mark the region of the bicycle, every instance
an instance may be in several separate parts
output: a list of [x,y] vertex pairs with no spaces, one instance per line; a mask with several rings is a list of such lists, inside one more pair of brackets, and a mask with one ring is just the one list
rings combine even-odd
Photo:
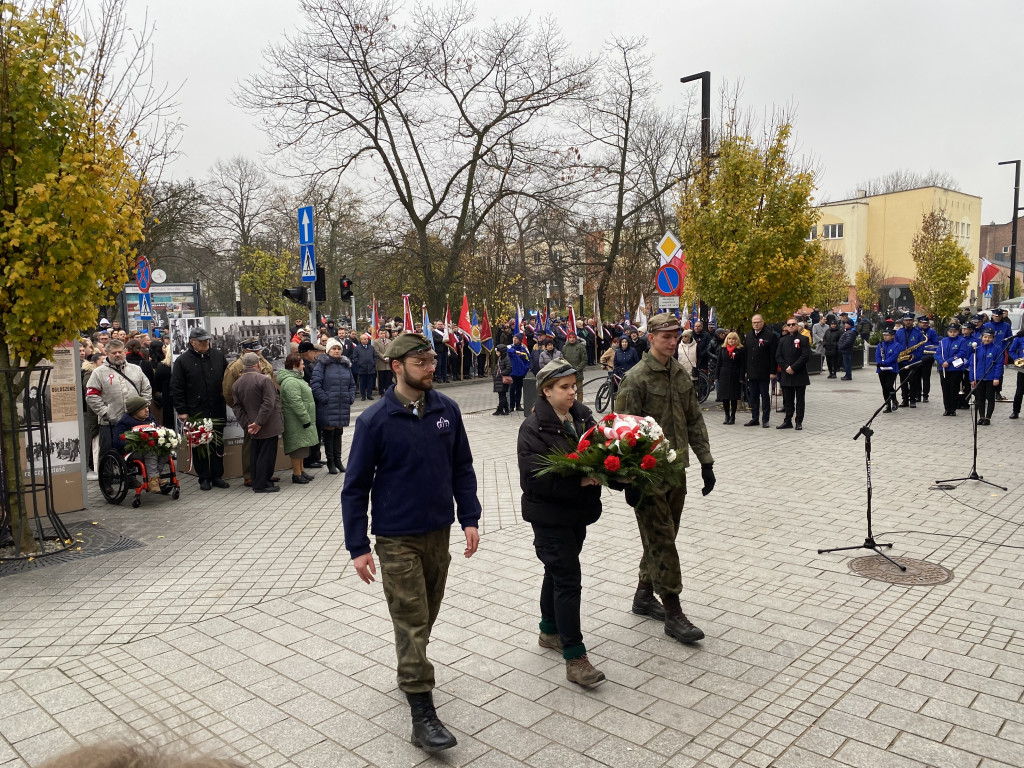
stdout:
[[609,371],[605,381],[601,385],[597,393],[595,400],[595,409],[599,413],[613,412],[615,396],[622,378],[614,373],[614,371]]

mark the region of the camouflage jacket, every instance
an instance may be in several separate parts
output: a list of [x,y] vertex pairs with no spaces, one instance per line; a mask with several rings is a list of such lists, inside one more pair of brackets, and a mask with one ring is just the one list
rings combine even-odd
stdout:
[[625,376],[615,397],[615,410],[619,413],[653,417],[657,420],[673,448],[677,450],[685,466],[689,465],[689,448],[691,448],[701,464],[712,464],[708,434],[690,373],[674,358],[669,359],[667,365],[662,364],[649,351]]

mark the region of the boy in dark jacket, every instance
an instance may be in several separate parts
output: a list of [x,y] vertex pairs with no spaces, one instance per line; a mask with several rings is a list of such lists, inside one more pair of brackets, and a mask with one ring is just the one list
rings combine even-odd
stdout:
[[[117,423],[114,430],[113,445],[116,450],[125,451],[125,434],[142,425],[149,425],[155,429],[158,425],[150,413],[149,403],[142,396],[133,396],[126,399],[126,412]],[[169,481],[160,477],[160,473],[168,471],[169,463],[166,457],[162,457],[149,453],[143,453],[142,457],[148,480],[148,491],[157,492]]]

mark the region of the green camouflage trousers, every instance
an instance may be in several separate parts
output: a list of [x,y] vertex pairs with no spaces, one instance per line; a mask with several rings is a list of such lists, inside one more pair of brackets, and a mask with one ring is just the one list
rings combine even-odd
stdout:
[[639,567],[639,582],[653,585],[655,593],[660,596],[680,594],[682,590],[680,561],[675,543],[685,499],[685,487],[667,491],[666,493],[650,493],[635,510],[636,517],[643,547],[643,554]]
[[450,527],[421,535],[394,537],[376,536],[375,548],[381,571],[383,588],[394,627],[397,661],[397,678],[400,689],[407,693],[423,693],[431,691],[435,685],[434,670],[426,653],[431,631],[442,602],[450,560],[449,545]]

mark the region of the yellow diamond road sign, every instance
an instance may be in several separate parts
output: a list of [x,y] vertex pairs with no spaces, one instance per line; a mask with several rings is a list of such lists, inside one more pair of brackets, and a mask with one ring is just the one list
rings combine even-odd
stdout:
[[672,258],[681,248],[681,243],[677,237],[670,231],[666,231],[658,246],[658,249],[661,255],[660,262],[662,266],[668,263]]

